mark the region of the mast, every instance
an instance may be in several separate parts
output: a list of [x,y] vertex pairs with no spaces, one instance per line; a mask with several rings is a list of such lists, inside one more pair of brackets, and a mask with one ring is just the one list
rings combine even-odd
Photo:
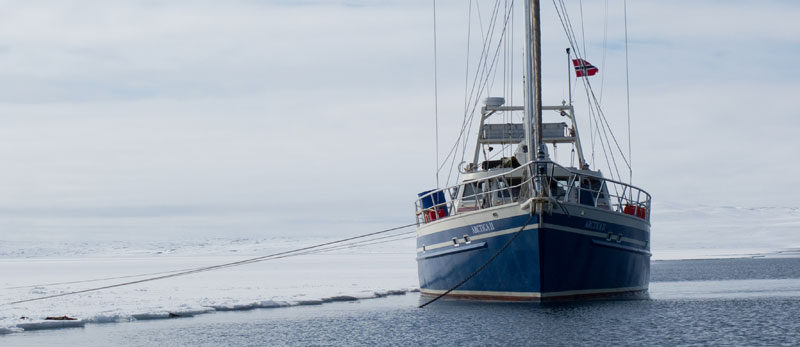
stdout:
[[527,148],[527,158],[529,163],[534,160],[534,142],[532,138],[531,123],[535,117],[535,113],[534,84],[533,52],[532,21],[531,1],[525,1],[525,53],[524,104],[524,119],[525,145]]
[[[541,45],[540,22],[540,0],[535,0],[525,1],[525,13],[526,17],[525,24],[525,46],[526,50],[525,63],[525,126],[526,144],[528,148],[528,161],[544,160],[544,145],[542,137],[541,67]],[[544,194],[543,185],[537,180],[534,184],[539,195]],[[531,173],[539,178],[542,168],[535,166],[536,173]],[[534,129],[531,131],[532,121]]]
[[[540,23],[540,4],[539,0],[533,0],[525,2],[525,12],[527,17],[525,21],[525,42],[526,53],[525,66],[525,121],[526,143],[528,150],[528,158],[531,162],[535,159],[543,159],[544,153],[542,138],[542,119],[541,115],[542,111],[541,92],[541,46]],[[531,132],[531,122],[535,122]]]
[[533,99],[535,107],[536,124],[535,128],[536,136],[535,135],[537,159],[543,159],[544,153],[542,135],[542,103],[541,98],[542,94],[541,90],[542,85],[541,80],[541,44],[540,21],[540,0],[533,0],[532,16],[533,32],[533,64],[534,70],[533,74],[534,78]]

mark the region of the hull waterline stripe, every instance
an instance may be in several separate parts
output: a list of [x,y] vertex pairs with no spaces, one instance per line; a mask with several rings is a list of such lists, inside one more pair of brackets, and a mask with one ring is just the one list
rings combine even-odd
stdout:
[[[490,291],[457,290],[453,290],[450,295],[476,296],[497,297],[507,297],[530,298],[540,298],[542,293],[536,292],[512,292]],[[429,295],[439,295],[447,291],[446,290],[424,289],[420,289],[421,293]]]
[[[565,297],[581,295],[606,294],[641,291],[647,290],[649,286],[637,286],[635,287],[607,288],[598,289],[578,290],[551,292],[514,292],[492,291],[456,290],[452,291],[449,295],[458,296],[485,297],[486,298],[517,298],[521,299],[525,298],[532,299]],[[446,290],[426,289],[420,289],[420,293],[428,295],[439,295]]]

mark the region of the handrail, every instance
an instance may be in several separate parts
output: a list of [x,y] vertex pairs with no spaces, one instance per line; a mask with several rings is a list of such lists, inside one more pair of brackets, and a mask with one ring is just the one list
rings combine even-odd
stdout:
[[[535,179],[545,185],[548,196],[553,197],[556,201],[589,205],[639,217],[646,220],[650,220],[651,195],[642,189],[626,183],[573,170],[552,161],[531,161],[512,170],[430,191],[416,200],[415,206],[418,225],[421,217],[424,223],[469,211],[518,202],[530,196],[535,189],[531,183]],[[530,170],[532,166],[540,167],[543,165],[549,168],[544,174],[531,175],[532,170],[521,177],[517,175],[524,170]],[[445,194],[445,201],[423,208],[422,200],[429,199],[433,202],[438,202],[433,197],[441,192]],[[556,179],[555,172],[556,166],[569,174],[566,182]],[[472,192],[468,195],[461,191],[471,184]],[[524,178],[517,184],[511,184],[511,178]],[[441,210],[447,211],[447,216],[440,216]],[[614,187],[614,193],[610,191],[609,186]],[[555,188],[556,194],[549,191]]]

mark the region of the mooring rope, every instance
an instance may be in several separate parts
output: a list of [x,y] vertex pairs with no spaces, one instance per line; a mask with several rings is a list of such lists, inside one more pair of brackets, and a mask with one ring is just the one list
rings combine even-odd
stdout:
[[6,290],[18,289],[43,287],[47,287],[61,285],[96,282],[118,279],[132,278],[157,275],[181,272],[196,269],[194,268],[186,268],[175,270],[131,275],[129,275],[91,279],[70,281],[66,282],[42,283],[43,284],[26,285],[10,287],[2,288]]
[[[326,249],[319,249],[319,248],[351,241],[406,228],[417,225],[415,223],[405,225],[342,239],[300,248],[247,259],[239,261],[211,266],[196,268],[155,277],[92,288],[41,297],[10,302],[0,304],[0,306],[5,306],[60,297],[96,291],[154,281],[208,271],[231,267],[296,255],[315,253],[319,251],[332,250],[345,245],[340,245]],[[366,241],[372,241],[385,238],[385,237],[372,239]],[[356,242],[347,246],[352,246],[360,242]],[[397,236],[402,234],[390,235]]]
[[[28,288],[47,287],[62,285],[84,283],[97,282],[120,279],[141,277],[175,273],[196,270],[200,268],[185,268],[173,270],[139,274],[80,280],[63,282],[43,283],[2,288],[7,290]],[[345,244],[327,248],[315,250],[311,252],[295,253],[291,255],[301,255],[312,254],[336,250],[345,249],[397,241],[412,238],[416,236],[399,238],[376,242],[375,241],[387,239],[399,236],[403,236],[413,232],[406,232],[379,237]],[[272,259],[284,258],[282,257],[273,257]]]
[[528,225],[535,215],[535,212],[531,212],[531,214],[529,218],[519,230],[504,244],[502,248],[497,251],[494,255],[476,270],[460,282],[448,290],[427,302],[419,306],[419,308],[423,308],[432,303],[447,295],[464,284],[483,270],[493,261],[504,251],[508,248],[511,243],[519,236],[524,229]]

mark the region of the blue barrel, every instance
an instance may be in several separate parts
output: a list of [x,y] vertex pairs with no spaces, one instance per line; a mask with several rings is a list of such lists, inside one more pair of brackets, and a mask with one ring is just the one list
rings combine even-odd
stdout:
[[[437,209],[439,214],[443,216],[447,216],[448,212],[445,203],[446,202],[445,197],[444,191],[441,190],[433,194],[426,196],[421,199],[422,207],[424,209],[431,209],[436,205],[440,205]],[[421,197],[435,190],[430,190],[419,193],[418,196]]]

